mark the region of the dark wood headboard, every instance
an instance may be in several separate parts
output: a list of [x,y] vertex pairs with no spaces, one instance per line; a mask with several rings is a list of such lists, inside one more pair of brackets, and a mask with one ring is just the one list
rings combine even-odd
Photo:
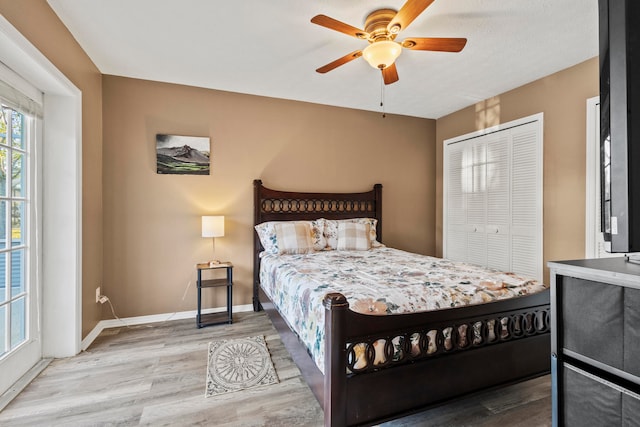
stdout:
[[[376,230],[378,241],[382,242],[382,184],[375,184],[371,191],[356,193],[318,193],[296,192],[274,190],[264,187],[261,180],[254,180],[254,225],[269,221],[310,220],[321,218],[334,219],[346,219],[362,217],[374,218],[378,220]],[[253,304],[256,311],[260,310],[260,304],[258,299],[259,279],[259,254],[263,249],[257,234],[254,230],[254,291]]]

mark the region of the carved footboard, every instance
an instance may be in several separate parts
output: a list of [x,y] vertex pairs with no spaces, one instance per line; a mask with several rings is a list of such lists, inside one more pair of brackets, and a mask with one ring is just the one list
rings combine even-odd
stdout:
[[329,294],[325,299],[325,358],[324,399],[325,425],[337,426],[367,424],[378,422],[488,388],[504,385],[549,372],[550,339],[549,328],[549,291],[539,294],[486,304],[429,312],[405,315],[369,316],[351,311],[345,297],[340,294]]

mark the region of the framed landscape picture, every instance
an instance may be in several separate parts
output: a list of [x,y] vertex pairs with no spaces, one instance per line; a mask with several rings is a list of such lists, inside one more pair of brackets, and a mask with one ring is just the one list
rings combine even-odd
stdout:
[[156,134],[156,141],[157,167],[157,174],[177,174],[210,175],[210,138],[161,134]]

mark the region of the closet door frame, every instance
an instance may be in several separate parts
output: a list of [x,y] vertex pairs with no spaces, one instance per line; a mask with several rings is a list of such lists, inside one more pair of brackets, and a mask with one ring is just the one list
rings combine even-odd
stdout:
[[[534,124],[536,133],[536,145],[535,149],[536,163],[535,203],[536,217],[536,224],[535,229],[536,239],[534,256],[536,265],[534,277],[539,280],[543,280],[543,177],[543,112],[485,129],[448,139],[443,141],[443,240],[442,244],[443,250],[443,257],[448,257],[449,208],[449,186],[450,158],[451,147],[458,144],[472,144],[477,142],[484,143],[489,139],[488,135],[493,135],[500,132],[505,132],[524,125]],[[512,158],[510,158],[508,176],[512,177],[511,164]],[[509,209],[510,221],[512,208],[510,203]]]

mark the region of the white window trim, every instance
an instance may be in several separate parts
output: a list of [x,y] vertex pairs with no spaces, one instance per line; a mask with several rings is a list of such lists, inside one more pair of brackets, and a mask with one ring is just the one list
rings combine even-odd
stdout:
[[599,223],[600,201],[600,142],[599,125],[600,121],[599,112],[599,97],[587,98],[586,125],[586,178],[585,185],[586,189],[585,200],[585,258],[603,258],[624,256],[624,254],[618,253],[610,253],[610,242],[604,242]]
[[[81,305],[82,261],[82,218],[81,119],[82,103],[80,90],[0,14],[0,61],[13,70],[28,82],[44,93],[44,110],[43,145],[40,151],[44,164],[41,183],[43,201],[40,218],[43,231],[40,278],[42,305],[42,357],[66,357],[74,355],[80,351],[82,318]],[[5,376],[4,372],[12,372],[11,366],[18,363],[13,357],[3,361],[1,391],[11,379]]]

